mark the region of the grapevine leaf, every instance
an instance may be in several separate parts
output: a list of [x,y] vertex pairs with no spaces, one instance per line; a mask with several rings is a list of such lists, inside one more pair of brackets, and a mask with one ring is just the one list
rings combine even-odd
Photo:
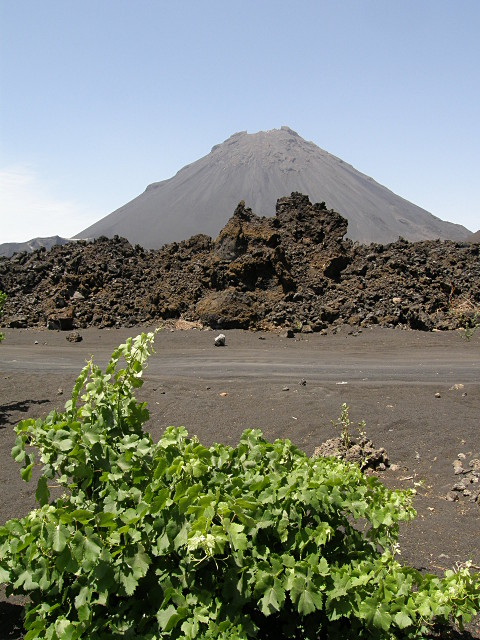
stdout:
[[80,622],[85,622],[89,620],[91,613],[91,609],[89,605],[87,604],[83,604],[77,608],[77,615]]
[[86,537],[84,541],[83,549],[84,551],[84,555],[87,560],[94,561],[97,559],[101,552],[101,548],[92,538]]
[[29,482],[31,478],[34,465],[34,458],[32,454],[27,454],[25,457],[25,466],[21,471],[21,477],[25,482]]
[[138,580],[135,577],[133,573],[129,571],[125,572],[121,571],[119,574],[119,579],[124,588],[126,595],[128,596],[132,596],[138,584]]
[[75,598],[74,602],[77,609],[85,604],[89,599],[90,590],[88,586],[83,586],[80,590],[78,594]]
[[10,578],[10,574],[8,570],[7,570],[3,567],[0,566],[0,583],[5,583],[9,582]]
[[142,546],[138,551],[134,556],[133,561],[131,565],[133,570],[136,577],[144,577],[146,574],[150,565],[151,561],[149,557]]
[[164,553],[169,550],[170,546],[170,541],[166,532],[165,532],[157,538],[156,542],[156,546],[157,554],[159,555]]
[[400,629],[404,629],[412,625],[413,623],[412,619],[403,611],[399,611],[399,612],[395,614],[394,618],[393,618],[395,623]]
[[187,522],[185,522],[175,537],[173,541],[174,549],[177,550],[181,547],[186,545],[187,541],[188,531],[189,527]]
[[59,618],[55,623],[55,630],[57,637],[63,640],[72,640],[75,636],[76,629],[74,625],[68,620],[64,618]]
[[16,588],[21,586],[27,591],[38,589],[39,585],[37,581],[33,579],[33,572],[29,569],[24,570],[18,577],[16,581],[13,586]]
[[266,589],[263,596],[260,601],[262,613],[266,616],[280,610],[285,600],[285,592],[279,580],[275,578],[274,584]]
[[235,523],[229,523],[226,528],[228,534],[230,538],[233,548],[237,550],[244,550],[248,547],[248,542],[247,537],[244,532],[244,525],[239,524]]
[[64,549],[57,557],[55,562],[55,566],[57,570],[61,573],[65,572],[69,573],[73,573],[78,570],[78,565],[77,561],[73,557],[71,551],[67,544]]
[[42,506],[48,503],[50,497],[50,493],[47,482],[47,478],[42,475],[39,479],[37,483],[37,487],[35,495],[37,502]]
[[315,610],[319,610],[322,608],[323,600],[321,593],[316,592],[312,589],[305,588],[305,590],[301,594],[298,600],[297,605],[298,612],[302,615],[307,615],[314,612]]
[[86,509],[75,509],[71,514],[73,520],[75,520],[81,524],[86,524],[91,521],[94,517],[94,513]]
[[62,524],[58,524],[55,528],[53,534],[53,541],[52,548],[56,553],[60,553],[64,550],[69,534],[68,530]]
[[171,604],[164,609],[158,610],[156,615],[158,623],[160,627],[163,631],[168,632],[172,630],[177,622],[181,619],[177,612],[177,608]]
[[391,625],[392,616],[388,612],[383,604],[384,603],[380,603],[376,610],[373,618],[373,622],[374,626],[379,627],[385,631],[388,631]]
[[97,526],[100,527],[114,528],[116,525],[116,518],[115,514],[107,511],[96,513],[95,519]]
[[22,463],[24,460],[26,455],[21,436],[17,440],[17,444],[12,448],[11,455],[14,460],[19,463]]

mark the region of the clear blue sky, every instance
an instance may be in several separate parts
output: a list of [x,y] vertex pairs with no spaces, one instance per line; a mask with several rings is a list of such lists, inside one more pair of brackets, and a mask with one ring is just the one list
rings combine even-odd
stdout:
[[286,125],[397,193],[441,218],[462,224],[474,232],[480,228],[480,0],[239,0],[0,0],[0,243],[56,234],[69,237],[139,195],[149,183],[172,177],[181,167],[207,154],[213,146],[241,129],[253,133]]

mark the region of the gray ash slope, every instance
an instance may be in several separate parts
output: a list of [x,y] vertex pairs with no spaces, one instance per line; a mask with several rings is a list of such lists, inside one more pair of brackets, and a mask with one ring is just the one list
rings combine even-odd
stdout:
[[348,222],[342,216],[321,204],[311,204],[307,196],[293,193],[278,200],[275,217],[257,217],[242,201],[216,239],[200,234],[179,243],[168,244],[158,250],[148,251],[121,238],[100,238],[92,242],[80,242],[0,259],[0,289],[9,293],[2,324],[13,327],[45,326],[48,319],[66,319],[72,328],[130,326],[179,318],[201,322],[212,327],[274,330],[281,327],[303,332],[332,330],[341,325],[363,327],[375,324],[423,330],[460,328],[468,315],[480,310],[480,244],[434,240],[411,243],[403,239],[391,244],[358,245],[345,238]]
[[215,237],[227,222],[231,212],[241,199],[258,214],[269,216],[274,214],[277,199],[292,192],[300,192],[308,195],[313,202],[324,202],[349,220],[348,237],[361,243],[389,243],[401,237],[411,241],[440,238],[462,241],[471,233],[463,226],[443,221],[421,208],[400,197],[343,161],[309,142],[287,127],[253,134],[238,132],[221,144],[214,146],[209,154],[183,168],[173,178],[149,185],[144,193],[78,234],[77,238],[111,237],[118,235],[146,248],[158,248],[167,243],[183,240],[200,233]]

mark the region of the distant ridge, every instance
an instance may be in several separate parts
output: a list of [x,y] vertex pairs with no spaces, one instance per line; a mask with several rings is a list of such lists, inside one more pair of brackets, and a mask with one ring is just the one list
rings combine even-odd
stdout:
[[70,239],[64,238],[57,235],[50,237],[37,237],[25,242],[17,242],[0,244],[0,256],[10,257],[16,253],[19,253],[24,251],[31,252],[43,247],[47,250],[56,245],[63,245],[71,241]]
[[408,240],[440,239],[465,240],[470,232],[463,226],[444,221],[400,197],[343,161],[304,139],[288,127],[278,129],[250,134],[244,131],[235,134],[222,143],[214,146],[209,154],[179,170],[174,177],[148,186],[144,193],[79,233],[76,238],[86,238],[124,236],[133,244],[137,243],[146,248],[157,248],[167,243],[184,240],[200,232],[215,237],[226,223],[239,201],[243,200],[257,215],[274,216],[276,200],[295,191],[307,194],[313,202],[325,201],[328,208],[332,208],[349,220],[347,237],[362,243],[386,243],[394,241],[400,236]]
[[469,242],[476,243],[480,243],[480,230],[475,233],[467,237],[467,241]]

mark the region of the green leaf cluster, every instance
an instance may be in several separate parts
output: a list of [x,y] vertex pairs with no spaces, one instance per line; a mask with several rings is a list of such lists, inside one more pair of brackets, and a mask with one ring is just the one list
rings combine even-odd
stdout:
[[463,329],[463,333],[462,336],[466,341],[470,341],[473,337],[480,325],[480,312],[474,312],[467,315],[461,315],[460,320],[460,325]]
[[[372,476],[366,477],[359,468],[336,459],[310,459],[287,440],[268,443],[258,430],[246,430],[236,448],[217,444],[206,448],[182,428],[169,427],[157,444],[142,429],[149,416],[145,405],[136,401],[133,393],[142,383],[142,372],[153,345],[154,334],[143,334],[116,349],[104,373],[91,360],[82,371],[62,414],[54,411],[44,420],[25,420],[16,427],[18,437],[11,455],[22,464],[23,479],[29,480],[36,461],[33,450],[38,449],[42,470],[36,492],[39,508],[0,527],[0,580],[7,583],[7,593],[30,595],[25,621],[26,639],[119,639],[322,638],[419,638],[435,620],[467,621],[480,607],[480,583],[468,566],[439,578],[402,566],[396,558],[399,523],[413,518],[412,492],[390,491]],[[52,484],[63,486],[65,494],[52,502],[49,491]]]

